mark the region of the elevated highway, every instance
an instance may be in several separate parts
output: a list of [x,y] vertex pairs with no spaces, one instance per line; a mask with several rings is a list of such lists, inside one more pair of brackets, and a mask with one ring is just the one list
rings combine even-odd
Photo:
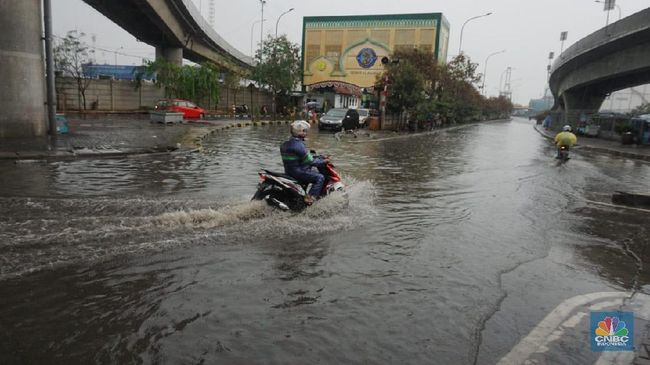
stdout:
[[[43,137],[47,133],[45,91],[42,0],[22,0],[18,1],[3,1],[0,12],[0,97],[0,138]],[[156,57],[181,65],[183,58],[197,63],[208,61],[219,65],[222,69],[243,75],[253,68],[252,58],[234,48],[213,30],[190,0],[83,0],[141,41],[156,47]]]
[[549,81],[550,88],[555,98],[554,110],[563,112],[565,122],[570,123],[576,121],[580,113],[592,113],[597,111],[606,97],[614,91],[643,84],[650,83],[650,8],[647,8],[597,31],[578,41],[561,54],[553,64]]
[[140,41],[156,47],[156,59],[162,58],[175,63],[180,63],[184,58],[197,63],[209,61],[231,71],[242,73],[252,69],[252,59],[235,48],[217,34],[202,16],[191,0],[126,0],[122,1],[106,0],[83,0],[91,6],[131,34]]

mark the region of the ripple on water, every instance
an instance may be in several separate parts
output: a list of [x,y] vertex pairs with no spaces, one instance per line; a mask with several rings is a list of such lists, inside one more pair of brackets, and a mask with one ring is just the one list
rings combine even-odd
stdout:
[[138,199],[46,199],[40,200],[19,198],[3,199],[3,210],[12,211],[13,215],[3,215],[0,226],[4,228],[0,234],[0,246],[3,264],[0,273],[1,277],[13,276],[46,268],[81,262],[107,259],[121,254],[163,250],[173,247],[201,244],[226,244],[251,242],[263,239],[277,239],[345,230],[353,228],[365,222],[372,213],[374,188],[370,182],[352,182],[345,193],[334,194],[316,202],[313,206],[300,213],[291,213],[278,211],[259,201],[239,201],[218,203],[199,201],[156,200]]

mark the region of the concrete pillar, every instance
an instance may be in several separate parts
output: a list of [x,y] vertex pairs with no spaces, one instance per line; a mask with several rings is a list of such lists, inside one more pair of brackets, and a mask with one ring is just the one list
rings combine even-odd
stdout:
[[0,138],[31,137],[39,137],[47,134],[45,95],[45,76],[42,34],[42,16],[40,0],[0,0]]
[[168,47],[156,47],[156,60],[163,59],[171,63],[178,65],[182,65],[183,55],[182,48]]
[[589,114],[596,113],[602,104],[606,96],[600,93],[590,93],[588,89],[579,89],[581,90],[567,91],[562,94],[564,110],[564,123],[575,126],[579,120],[581,113]]

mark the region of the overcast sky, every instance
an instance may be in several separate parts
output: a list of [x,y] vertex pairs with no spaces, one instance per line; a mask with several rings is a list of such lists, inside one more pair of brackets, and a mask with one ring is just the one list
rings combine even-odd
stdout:
[[[442,12],[451,25],[449,49],[450,58],[458,53],[460,31],[464,22],[471,17],[492,11],[492,15],[468,22],[463,33],[463,50],[473,61],[479,63],[479,72],[483,72],[487,55],[505,49],[505,53],[492,56],[487,65],[486,90],[488,95],[496,97],[505,69],[512,67],[511,82],[514,102],[527,105],[530,98],[542,97],[545,87],[549,51],[554,51],[557,57],[561,46],[560,31],[568,31],[568,37],[563,49],[605,25],[606,15],[601,4],[588,0],[405,0],[398,1],[378,0],[329,0],[325,1],[303,0],[267,0],[264,10],[264,33],[275,34],[275,25],[279,15],[290,8],[296,9],[281,18],[278,29],[279,34],[287,34],[291,41],[301,44],[302,16],[388,14]],[[92,45],[91,34],[95,37],[96,61],[100,63],[140,64],[143,58],[154,59],[154,48],[140,42],[89,6],[81,0],[57,0],[53,2],[53,26],[56,35],[63,36],[69,30],[76,29],[88,34],[88,43]],[[260,0],[214,0],[216,5],[215,30],[226,40],[245,54],[249,54],[251,46],[251,28],[256,20],[260,19]],[[618,20],[620,8],[623,18],[650,6],[650,0],[615,0],[618,7],[609,13],[610,22]],[[210,0],[192,0],[207,20]],[[254,27],[253,40],[256,44],[259,40],[259,23]]]

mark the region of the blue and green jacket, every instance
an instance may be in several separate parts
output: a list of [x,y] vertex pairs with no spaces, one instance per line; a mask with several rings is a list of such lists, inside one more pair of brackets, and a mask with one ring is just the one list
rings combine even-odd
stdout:
[[283,163],[286,174],[293,176],[295,172],[302,172],[310,170],[312,166],[317,166],[323,163],[323,161],[313,157],[306,147],[303,140],[297,137],[292,136],[289,140],[283,143],[280,148]]

